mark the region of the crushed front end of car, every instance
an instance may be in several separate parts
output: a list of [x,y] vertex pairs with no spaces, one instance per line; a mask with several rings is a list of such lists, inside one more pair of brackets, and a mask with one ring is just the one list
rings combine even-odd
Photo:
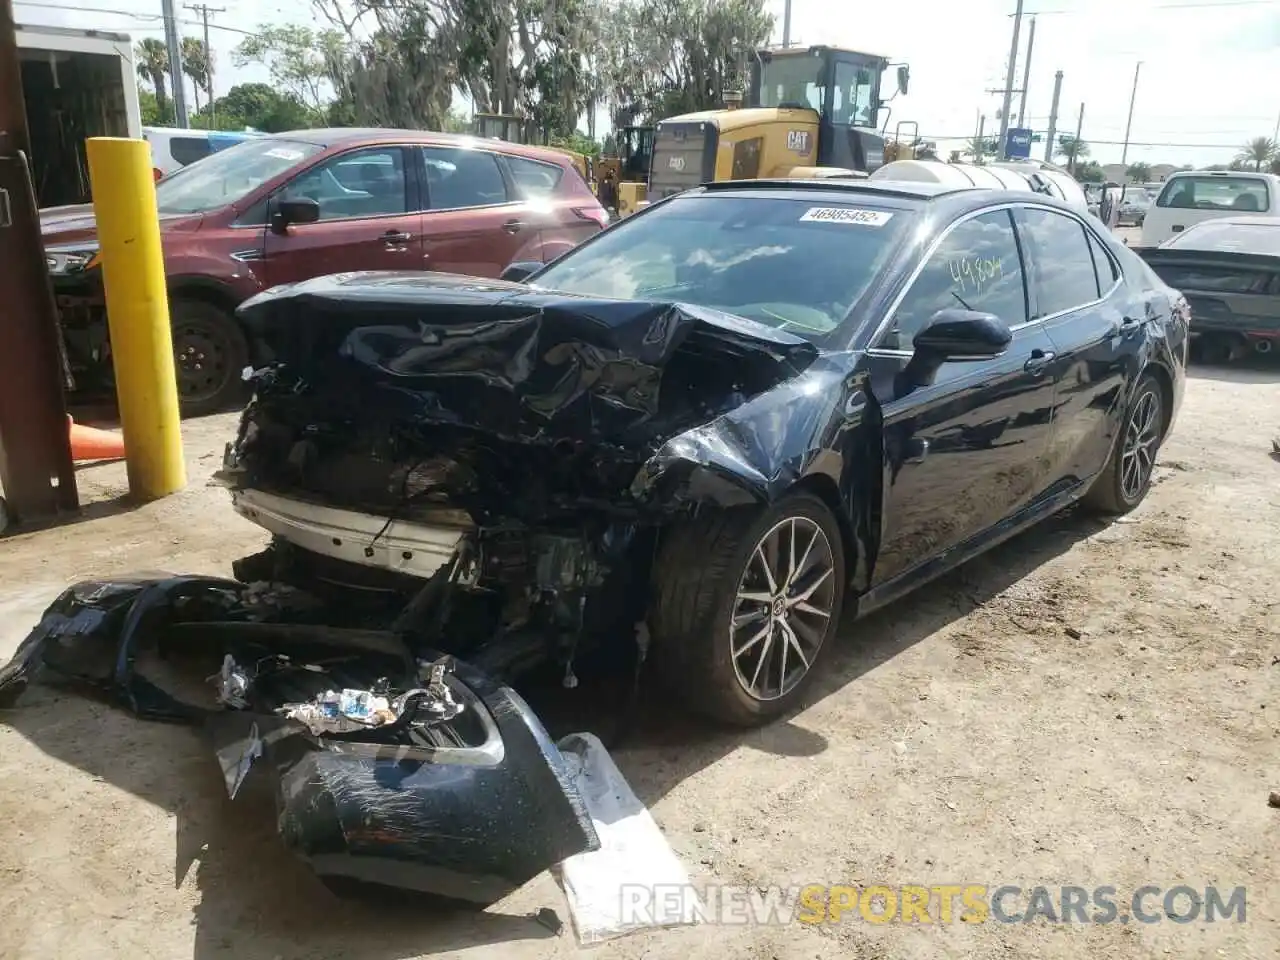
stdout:
[[254,374],[255,392],[219,474],[240,513],[274,534],[271,548],[236,567],[240,579],[278,581],[331,599],[335,618],[397,630],[417,645],[447,650],[506,680],[551,661],[572,687],[574,658],[586,649],[619,648],[643,655],[651,566],[659,531],[709,501],[747,503],[763,495],[751,485],[764,481],[750,447],[768,437],[733,437],[716,419],[785,382],[813,362],[818,350],[803,339],[711,310],[671,303],[597,300],[559,295],[510,283],[428,274],[348,274],[270,290],[243,305],[240,316],[271,363]]

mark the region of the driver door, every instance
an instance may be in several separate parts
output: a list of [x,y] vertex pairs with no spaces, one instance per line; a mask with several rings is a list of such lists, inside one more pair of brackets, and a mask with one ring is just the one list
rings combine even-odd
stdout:
[[[866,358],[871,384],[883,416],[883,504],[880,546],[871,584],[878,587],[984,534],[1031,503],[1045,490],[1055,395],[1053,345],[1039,323],[1029,323],[1025,268],[1008,208],[963,217],[945,233],[908,288]],[[945,362],[930,385],[905,388],[901,375],[912,354],[912,340],[938,310],[957,307],[994,314],[1010,327],[1014,338],[1005,353],[989,360]]]
[[289,225],[283,235],[269,228],[266,233],[264,270],[267,286],[295,282],[331,273],[371,270],[415,270],[423,268],[422,216],[417,179],[406,148],[397,144],[357,148],[326,158],[295,177],[275,195],[281,199],[310,198],[320,203],[319,222]]

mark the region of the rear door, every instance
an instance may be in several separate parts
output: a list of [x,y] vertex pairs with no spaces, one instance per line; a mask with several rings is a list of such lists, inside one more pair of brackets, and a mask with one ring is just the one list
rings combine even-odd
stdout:
[[[1052,371],[1053,346],[1040,323],[1029,321],[1024,267],[1009,208],[998,208],[964,216],[943,234],[884,325],[867,357],[871,381],[883,415],[884,459],[882,536],[872,584],[876,587],[982,534],[1033,502],[1044,491],[1055,387]],[[930,385],[904,389],[900,376],[911,357],[913,339],[937,311],[950,306],[992,313],[1010,326],[1014,339],[1004,354],[991,360],[944,362]]]
[[1033,320],[1041,323],[1054,347],[1053,373],[1058,382],[1049,461],[1049,487],[1062,488],[1093,476],[1105,465],[1127,401],[1124,392],[1125,383],[1137,373],[1143,347],[1142,327],[1150,318],[1146,308],[1122,284],[1120,268],[1097,235],[1080,219],[1064,211],[1029,205],[1019,207],[1016,218],[1024,250],[1030,263],[1030,300]]
[[411,148],[398,145],[360,147],[329,156],[296,176],[277,192],[276,199],[309,198],[318,201],[321,219],[316,223],[291,225],[283,235],[269,228],[266,232],[264,272],[267,286],[302,280],[329,273],[369,270],[414,270],[423,268],[422,213],[417,180],[411,161]]
[[491,278],[498,278],[507,265],[516,260],[541,260],[539,231],[547,217],[521,199],[503,171],[497,154],[487,150],[447,146],[426,145],[414,148],[424,188],[427,209],[423,219],[425,269]]
[[502,159],[519,196],[547,218],[540,227],[538,240],[543,259],[548,262],[601,231],[607,222],[607,215],[579,172],[554,163],[506,154]]

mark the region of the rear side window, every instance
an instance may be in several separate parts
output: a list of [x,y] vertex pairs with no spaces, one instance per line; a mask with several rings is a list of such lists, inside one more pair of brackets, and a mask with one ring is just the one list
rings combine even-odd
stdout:
[[1251,177],[1227,176],[1188,176],[1172,179],[1167,182],[1156,202],[1156,206],[1162,208],[1191,209],[1230,212],[1258,213],[1265,212],[1270,208],[1269,188],[1265,181]]
[[1086,230],[1080,221],[1060,213],[1042,208],[1023,208],[1019,213],[1023,238],[1034,254],[1033,286],[1036,306],[1034,319],[1068,311],[1097,300],[1101,294]]
[[430,210],[458,209],[501,204],[509,201],[506,185],[496,159],[492,154],[484,151],[445,147],[422,147]]
[[173,159],[184,166],[188,165],[207,156],[213,151],[209,139],[205,137],[191,137],[175,136],[169,140],[169,152]]
[[526,200],[544,198],[553,194],[563,178],[565,172],[563,168],[557,165],[508,155],[506,161],[521,198]]
[[1022,263],[1009,212],[1000,209],[960,222],[946,235],[914,281],[895,312],[890,327],[874,347],[889,350],[912,350],[914,336],[927,326],[934,314],[945,308],[960,308],[993,314],[1012,327],[1026,322],[1027,314]]

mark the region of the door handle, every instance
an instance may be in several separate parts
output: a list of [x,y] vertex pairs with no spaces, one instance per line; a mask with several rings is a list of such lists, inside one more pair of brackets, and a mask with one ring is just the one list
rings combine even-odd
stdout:
[[383,241],[388,244],[403,244],[412,240],[412,235],[407,233],[394,231],[388,231],[382,235]]
[[507,233],[512,234],[518,233],[525,225],[523,221],[516,219],[506,221],[501,228]]
[[1042,373],[1047,366],[1055,359],[1056,355],[1053,351],[1045,351],[1038,349],[1033,350],[1030,356],[1024,364],[1024,370],[1030,373],[1037,374]]

